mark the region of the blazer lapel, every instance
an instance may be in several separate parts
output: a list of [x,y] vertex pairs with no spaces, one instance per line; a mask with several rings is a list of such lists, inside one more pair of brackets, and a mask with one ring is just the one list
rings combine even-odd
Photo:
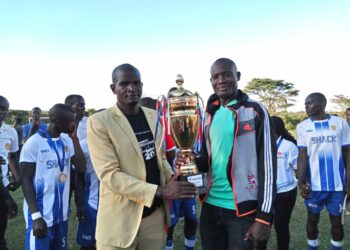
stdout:
[[117,106],[116,104],[113,108],[113,110],[114,118],[120,127],[124,132],[126,134],[127,134],[134,149],[138,157],[143,161],[144,159],[142,154],[141,149],[138,142],[134,132],[130,124],[125,116]]

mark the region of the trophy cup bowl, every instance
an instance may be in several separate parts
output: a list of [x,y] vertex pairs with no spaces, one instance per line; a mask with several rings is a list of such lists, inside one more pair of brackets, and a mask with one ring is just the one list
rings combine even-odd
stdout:
[[[171,135],[175,143],[182,153],[188,154],[192,153],[195,141],[198,134],[199,126],[199,118],[197,113],[196,115],[197,100],[197,96],[191,97],[179,97],[169,98],[170,121],[171,127]],[[180,168],[182,176],[186,176],[198,173],[197,167],[194,163],[190,163]]]
[[[181,153],[183,153],[190,158],[192,154],[194,146],[199,130],[199,124],[200,120],[197,112],[199,101],[198,95],[194,94],[182,87],[184,81],[181,75],[178,75],[176,82],[178,85],[177,89],[169,93],[168,98],[171,137],[172,137],[176,145],[180,150]],[[207,191],[204,185],[204,181],[203,174],[199,173],[195,162],[190,160],[190,162],[180,167],[180,179],[188,181],[194,184],[198,189],[198,194],[204,193]]]

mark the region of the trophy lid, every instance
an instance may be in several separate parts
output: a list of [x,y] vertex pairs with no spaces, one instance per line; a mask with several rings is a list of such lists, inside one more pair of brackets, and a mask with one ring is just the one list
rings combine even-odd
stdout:
[[190,96],[193,96],[193,93],[190,91],[183,88],[184,80],[183,76],[180,74],[179,73],[176,77],[176,84],[179,86],[174,90],[170,91],[168,95],[170,97]]

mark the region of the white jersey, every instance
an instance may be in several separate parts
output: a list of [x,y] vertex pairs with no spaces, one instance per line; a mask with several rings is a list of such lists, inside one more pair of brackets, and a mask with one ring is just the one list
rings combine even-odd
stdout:
[[345,119],[335,116],[330,115],[327,120],[314,121],[309,118],[297,125],[297,136],[298,148],[307,148],[308,162],[308,174],[307,172],[308,181],[311,185],[311,191],[343,191],[343,187],[345,184],[345,169],[344,160],[342,156],[342,146],[350,146],[350,129]]
[[87,124],[88,118],[84,116],[83,116],[81,120],[79,122],[77,130],[77,136],[79,140],[83,140],[83,139],[87,138]]
[[[22,149],[20,157],[20,162],[36,163],[35,175],[33,181],[34,187],[36,194],[36,200],[38,208],[47,224],[50,227],[55,224],[68,220],[69,199],[70,177],[70,172],[71,158],[74,154],[74,148],[71,140],[69,140],[64,135],[57,138],[52,138],[52,140],[55,144],[60,159],[63,159],[63,149],[65,151],[63,174],[65,174],[65,181],[62,182],[59,180],[61,172],[56,152],[49,144],[47,139],[36,133],[27,140]],[[24,201],[23,207],[25,220],[28,227],[28,220],[31,220],[31,212],[30,212],[26,201]]]
[[99,194],[99,181],[94,169],[90,156],[87,143],[87,139],[85,139],[80,141],[80,144],[86,160],[85,182],[86,184],[84,191],[84,200],[88,202],[89,207],[94,208],[92,209],[97,210],[98,206]]
[[289,191],[293,189],[297,186],[297,183],[294,172],[296,170],[297,166],[298,149],[296,145],[292,142],[281,137],[279,137],[277,141],[277,181],[276,179],[277,187],[277,193],[281,193]]
[[0,154],[6,161],[6,163],[1,165],[1,169],[2,181],[5,187],[9,185],[9,181],[7,177],[8,171],[8,157],[9,153],[12,153],[18,151],[19,147],[18,146],[18,138],[16,130],[8,125],[4,123],[3,122],[1,126],[0,124]]

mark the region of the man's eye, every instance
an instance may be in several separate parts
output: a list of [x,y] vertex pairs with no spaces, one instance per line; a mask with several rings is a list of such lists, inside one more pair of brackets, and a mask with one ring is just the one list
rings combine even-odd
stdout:
[[128,82],[119,82],[118,85],[124,87],[128,85]]
[[231,77],[234,75],[230,72],[225,72],[224,75],[226,77]]

